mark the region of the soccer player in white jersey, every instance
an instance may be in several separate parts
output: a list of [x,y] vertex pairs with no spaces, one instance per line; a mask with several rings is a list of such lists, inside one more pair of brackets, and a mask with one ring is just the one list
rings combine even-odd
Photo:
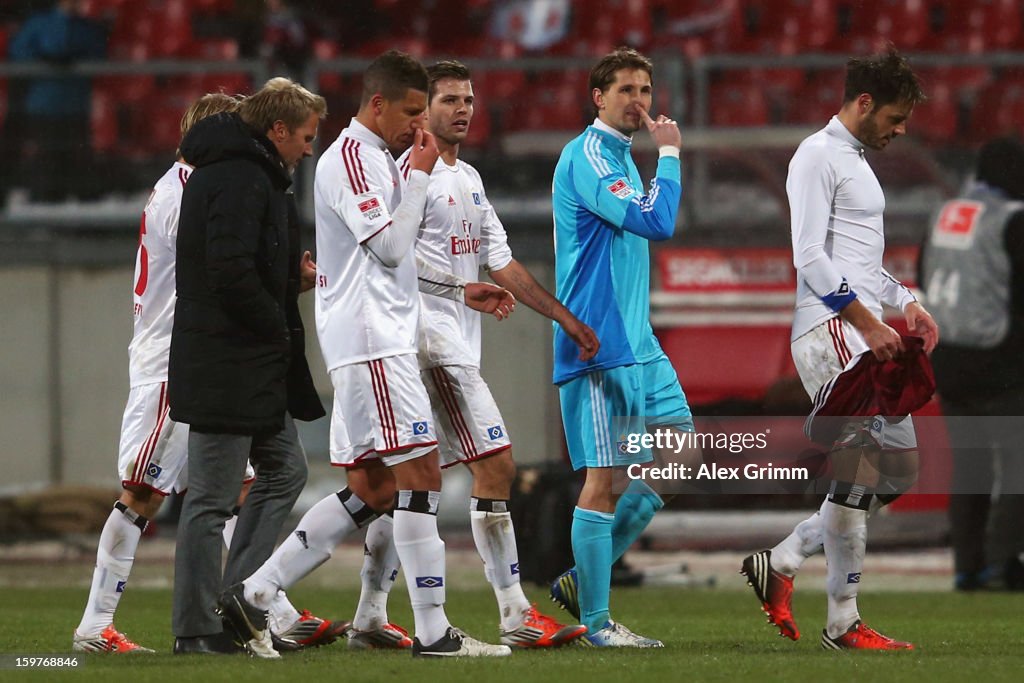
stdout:
[[[427,75],[422,65],[404,53],[391,50],[375,59],[365,72],[360,110],[319,160],[314,183],[318,260],[316,317],[321,348],[335,390],[330,439],[331,463],[347,469],[348,486],[314,505],[268,561],[242,584],[239,596],[254,609],[267,609],[275,593],[292,585],[324,562],[343,538],[393,508],[395,546],[406,574],[415,622],[414,656],[505,656],[511,649],[477,641],[449,624],[445,611],[445,552],[435,523],[441,483],[436,437],[427,392],[421,380],[416,355],[416,333],[419,304],[415,238],[423,216],[428,179],[439,154],[433,136],[423,129],[426,107]],[[481,283],[468,283],[436,271],[424,276],[436,292],[502,317],[510,313],[515,301],[505,289]],[[401,184],[399,170],[389,149],[412,147],[409,183]]]
[[[472,533],[499,605],[501,642],[512,647],[552,647],[569,643],[587,631],[583,625],[566,626],[539,612],[525,597],[519,581],[519,560],[508,502],[515,473],[510,439],[495,401],[480,375],[480,314],[457,302],[435,296],[421,295],[418,341],[421,374],[430,397],[443,469],[463,462],[474,476],[470,512]],[[436,139],[441,154],[431,174],[424,219],[416,243],[417,256],[439,270],[467,281],[476,280],[482,265],[497,283],[512,292],[518,300],[559,323],[578,346],[581,359],[594,357],[599,346],[595,333],[560,304],[512,255],[503,226],[489,202],[477,170],[458,158],[460,145],[469,133],[475,102],[469,69],[458,61],[442,61],[428,68],[428,128]],[[385,603],[397,569],[389,518],[384,516],[373,522],[367,532],[360,601],[348,643],[362,646],[361,634],[374,632],[388,623]],[[411,150],[397,160],[404,179],[410,174]]]
[[[74,651],[115,654],[153,652],[125,637],[113,624],[114,614],[129,577],[141,535],[172,489],[183,493],[187,488],[187,444],[188,426],[169,419],[166,392],[168,356],[175,301],[175,244],[182,191],[192,169],[179,155],[175,163],[157,182],[142,215],[134,287],[134,332],[129,348],[130,393],[123,418],[118,467],[123,493],[104,525],[97,550],[97,560],[86,608],[72,639]],[[348,622],[332,622],[295,610],[282,592],[273,605],[280,635],[310,645],[327,643],[341,635]],[[182,138],[200,118],[237,109],[238,99],[222,93],[203,95],[188,108],[181,121]],[[241,499],[255,475],[251,466],[247,465],[246,482]],[[225,525],[225,543],[230,544],[233,524]]]
[[[803,141],[791,160],[787,182],[798,289],[792,335],[792,354],[803,385],[811,399],[823,401],[833,378],[856,363],[862,354],[873,353],[878,360],[890,360],[904,351],[900,335],[882,321],[883,304],[902,311],[911,334],[922,336],[926,353],[936,345],[939,328],[910,291],[882,268],[884,195],[865,155],[866,150],[883,151],[894,138],[904,133],[914,106],[925,99],[917,79],[905,59],[892,48],[886,54],[848,61],[843,105],[827,126]],[[828,616],[821,643],[825,649],[913,649],[912,645],[882,635],[861,622],[856,601],[866,546],[866,520],[870,512],[895,499],[913,483],[917,468],[917,443],[911,419],[883,425],[880,433],[872,434],[872,420],[850,420],[831,453],[834,476],[830,493],[820,510],[797,526],[793,533],[772,549],[759,552],[744,559],[741,572],[746,575],[769,619],[786,638],[800,638],[791,609],[793,578],[806,558],[824,549],[828,564]],[[869,473],[882,476],[877,482],[870,481]]]

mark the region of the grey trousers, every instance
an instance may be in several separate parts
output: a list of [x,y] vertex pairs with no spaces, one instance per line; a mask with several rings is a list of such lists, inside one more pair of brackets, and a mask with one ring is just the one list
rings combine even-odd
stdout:
[[[175,637],[191,637],[222,632],[222,621],[215,612],[218,596],[224,588],[249,576],[265,562],[272,553],[282,526],[305,484],[307,476],[306,459],[293,421],[289,414],[283,430],[270,436],[249,436],[190,432],[188,444],[188,491],[184,497],[178,528],[175,561],[172,627]],[[223,576],[221,570],[224,523],[230,518],[240,492],[247,457],[256,471],[256,479],[240,512]]]

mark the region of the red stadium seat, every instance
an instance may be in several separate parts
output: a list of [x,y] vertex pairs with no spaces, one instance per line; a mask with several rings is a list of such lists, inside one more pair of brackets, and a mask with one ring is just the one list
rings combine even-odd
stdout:
[[933,36],[931,29],[930,4],[924,0],[861,0],[854,5],[848,5],[844,20],[849,24],[831,45],[834,49],[851,55],[870,54],[884,49],[890,41],[902,51],[910,51],[926,44]]
[[601,2],[574,3],[571,32],[573,39],[593,43],[618,45],[625,44],[643,49],[650,39],[652,33],[651,18],[651,11],[647,0],[605,0]]
[[[317,62],[331,61],[340,55],[340,47],[337,42],[327,39],[315,39],[312,47],[313,59]],[[318,90],[321,94],[342,92],[344,88],[344,79],[340,74],[321,69],[318,73]]]
[[469,134],[464,142],[464,146],[474,148],[485,147],[490,138],[491,132],[491,119],[489,107],[484,106],[474,107],[474,114],[470,129]]
[[959,103],[953,88],[947,82],[936,83],[927,90],[928,101],[915,109],[912,117],[908,123],[908,133],[934,143],[948,143],[956,139],[959,129]]
[[731,127],[754,126],[767,126],[770,121],[769,104],[763,88],[756,84],[727,82],[711,85],[709,95],[709,118],[711,125]]
[[972,110],[969,129],[972,140],[979,143],[1000,135],[1024,135],[1024,79],[1008,80],[1004,79],[989,86],[980,92]]
[[426,38],[411,37],[384,38],[368,41],[358,46],[358,52],[360,56],[369,57],[375,57],[391,49],[397,49],[405,52],[419,59],[425,58],[430,52],[430,43]]
[[693,59],[705,54],[733,51],[736,44],[746,40],[746,27],[743,9],[739,0],[649,0],[652,11],[652,39],[651,50],[676,50]]
[[767,98],[771,113],[770,119],[773,123],[785,118],[791,106],[799,106],[797,95],[804,86],[807,79],[807,73],[800,67],[756,67],[742,70],[724,72],[731,82],[747,84],[761,88]]
[[588,104],[587,91],[588,71],[571,70],[562,73],[540,72],[541,82],[527,84],[520,99],[503,121],[503,127],[507,130],[561,130],[578,128],[578,113]]
[[99,89],[94,89],[91,106],[91,123],[92,149],[97,152],[113,152],[118,148],[119,139],[116,101],[110,93]]
[[786,122],[792,124],[811,124],[823,126],[840,110],[843,98],[845,70],[812,73],[805,86],[799,90],[791,105],[787,110],[785,118]]
[[802,52],[822,50],[834,40],[838,29],[838,0],[746,0],[744,7],[745,32],[742,41],[736,44],[736,48],[743,51],[774,55],[778,54],[789,55]]
[[186,56],[194,59],[212,61],[233,61],[238,59],[239,53],[239,48],[237,40],[227,37],[219,37],[217,38],[206,38],[193,40],[189,46]]
[[116,103],[122,103],[132,106],[143,103],[155,96],[157,86],[155,77],[148,75],[133,75],[129,76],[112,75],[96,77],[93,81],[94,90],[104,92]]
[[1021,10],[1018,0],[975,0],[971,2],[955,2],[951,0],[937,0],[934,4],[941,21],[941,26],[929,47],[935,51],[980,54],[986,52],[1013,49],[1024,34]]
[[208,14],[226,14],[234,11],[235,0],[189,0],[189,3],[194,12]]

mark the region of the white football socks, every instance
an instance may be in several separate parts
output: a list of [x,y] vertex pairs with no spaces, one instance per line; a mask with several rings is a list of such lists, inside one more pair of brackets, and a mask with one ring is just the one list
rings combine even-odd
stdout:
[[142,530],[135,521],[140,517],[129,509],[123,511],[115,506],[106,520],[98,544],[96,564],[86,607],[76,633],[81,636],[99,636],[113,621],[116,609],[124,590],[133,565],[135,552],[140,541]]
[[822,516],[822,511],[827,503],[827,499],[819,509],[806,519],[802,521],[794,528],[793,532],[772,549],[770,561],[772,569],[790,578],[794,577],[806,559],[822,551],[824,530]]
[[437,530],[436,511],[440,493],[435,491],[419,491],[399,490],[398,504],[394,514],[394,542],[404,570],[414,616],[416,637],[422,645],[429,646],[443,637],[450,625],[444,610],[445,594],[445,548]]
[[[335,547],[346,537],[358,527],[355,520],[341,500],[338,493],[332,493],[311,507],[302,518],[296,528],[256,572],[244,581],[244,595],[246,600],[261,609],[269,609],[280,590],[286,590],[310,573],[330,558]],[[358,498],[351,494],[350,501]]]
[[472,533],[476,547],[484,563],[486,578],[491,584],[498,602],[502,630],[509,631],[522,625],[524,612],[530,608],[530,604],[523,591],[520,582],[518,553],[511,516],[507,509],[507,501],[495,501],[472,498],[470,515]]
[[360,631],[369,631],[379,629],[388,623],[387,608],[388,596],[401,565],[394,541],[394,519],[389,515],[381,515],[367,527],[363,563],[361,571],[361,591],[359,601],[353,621],[353,628]]
[[821,513],[824,524],[824,549],[828,564],[826,585],[828,600],[827,634],[834,639],[845,633],[859,617],[856,599],[859,587],[866,546],[866,527],[867,511],[826,502]]
[[301,615],[292,604],[283,590],[279,590],[271,604],[268,613],[268,625],[272,633],[279,635],[289,629],[299,620]]

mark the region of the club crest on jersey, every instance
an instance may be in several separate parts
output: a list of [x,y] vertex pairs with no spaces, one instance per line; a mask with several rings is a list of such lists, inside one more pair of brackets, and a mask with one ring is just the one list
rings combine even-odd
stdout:
[[480,193],[476,192],[472,192],[473,203],[478,206],[482,205],[481,204],[481,200]]
[[502,438],[504,435],[503,429],[501,425],[496,425],[488,428],[487,431],[489,439],[496,440]]
[[849,573],[847,577],[847,584],[860,584],[861,575],[860,571],[855,573]]
[[455,206],[456,202],[454,198],[449,194],[448,199],[448,206]]
[[147,475],[153,479],[157,479],[160,475],[163,469],[158,465],[154,463],[150,463],[147,469]]
[[427,434],[429,430],[428,422],[424,421],[420,421],[411,423],[412,430],[414,435],[420,435]]
[[382,210],[378,201],[377,198],[372,197],[358,204],[358,208],[359,210],[367,220],[374,220],[382,216]]
[[520,573],[519,562],[515,562],[510,565],[510,572],[513,576]]
[[420,588],[436,588],[444,586],[444,582],[443,577],[437,576],[417,576],[415,579],[416,586]]
[[607,188],[611,193],[620,198],[626,198],[633,194],[633,189],[624,181],[626,180],[620,178],[618,181],[607,187]]
[[120,580],[116,582],[115,593],[123,593],[126,587],[127,580]]

